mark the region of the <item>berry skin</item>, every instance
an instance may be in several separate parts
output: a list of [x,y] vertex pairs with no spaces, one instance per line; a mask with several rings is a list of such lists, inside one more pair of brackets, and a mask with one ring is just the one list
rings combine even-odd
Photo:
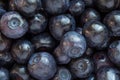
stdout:
[[120,61],[120,57],[119,59],[120,53],[120,41],[118,40],[113,42],[112,42],[109,47],[108,50],[108,56],[113,63],[120,67],[120,63],[119,65]]
[[72,80],[72,76],[69,70],[63,67],[62,67],[60,68],[59,68],[54,78],[52,79],[55,80]]
[[97,72],[97,80],[120,80],[120,76],[119,76],[120,74],[119,70],[115,69],[117,68],[109,67],[104,67],[100,68]]
[[115,9],[119,6],[119,0],[94,0],[94,4],[96,5],[99,10],[99,11],[104,12],[109,12]]
[[14,65],[12,69],[11,70],[10,75],[12,80],[30,80],[30,77],[28,73],[27,72],[26,67],[19,65]]
[[32,54],[33,54],[33,49],[34,51],[33,46],[34,45],[30,44],[32,43],[26,40],[20,40],[16,42],[12,47],[11,52],[14,59],[17,63],[19,63],[23,64],[27,62]]
[[81,57],[84,53],[86,49],[86,41],[83,35],[80,34],[74,31],[70,31],[66,33],[63,37],[60,43],[60,47],[63,53],[64,53],[70,57],[72,58],[76,58]]
[[32,40],[31,40],[34,46],[37,51],[50,51],[54,49],[55,45],[55,41],[51,35],[47,33],[42,33],[32,38]]
[[105,53],[107,52],[97,52],[94,56],[93,54],[93,58],[95,65],[95,67],[96,71],[102,67],[107,66],[112,66],[112,64],[109,59],[107,55]]
[[93,62],[89,59],[87,58],[80,58],[76,60],[72,62],[71,61],[70,68],[71,71],[76,77],[81,78],[86,78],[87,77],[93,72],[94,68]]
[[116,10],[117,11],[113,11],[106,15],[104,19],[104,25],[105,23],[107,27],[108,25],[108,28],[111,34],[111,36],[118,36],[119,38],[120,34],[120,17],[119,19],[120,15],[120,11]]
[[46,11],[47,12],[50,14],[54,15],[55,14],[60,14],[66,12],[66,10],[68,10],[70,4],[70,0],[42,0],[42,4],[44,4],[43,7]]
[[87,42],[89,46],[97,49],[102,49],[106,47],[108,43],[109,39],[108,30],[106,26],[100,22],[95,20],[92,20],[88,22],[84,25],[83,32],[83,33],[86,38]]
[[64,14],[66,15],[59,15],[54,17],[50,20],[49,27],[51,33],[56,40],[61,40],[61,39],[66,32],[75,30],[75,21],[73,17],[69,14]]
[[85,9],[85,5],[83,1],[81,0],[72,0],[70,3],[69,12],[73,15],[77,16],[81,14],[84,10]]
[[56,72],[57,68],[56,70],[57,66],[56,68],[56,63],[54,59],[51,54],[50,54],[46,52],[38,52],[40,53],[35,53],[30,59],[28,63],[28,69],[31,76],[39,80],[48,80],[52,78]]
[[101,16],[100,18],[100,14],[94,9],[92,8],[89,8],[85,9],[85,10],[82,14],[80,19],[81,23],[82,25],[83,23],[83,25],[91,20],[100,20]]
[[10,11],[12,12],[8,12],[3,15],[0,21],[0,27],[1,31],[6,37],[16,39],[21,37],[27,32],[28,28],[28,24],[25,19],[22,18],[21,15],[14,11]]
[[[9,3],[11,10],[16,10],[23,14],[23,15],[28,16],[26,17],[32,16],[36,13],[34,12],[38,9],[38,5],[41,9],[42,4],[41,6],[41,0],[10,0],[10,3]],[[39,6],[38,4],[39,2]]]
[[56,59],[58,64],[68,64],[70,62],[71,58],[69,56],[62,52],[61,47],[59,45],[54,51],[54,53],[53,53]]
[[37,13],[39,14],[36,14],[32,20],[30,22],[30,32],[34,34],[37,34],[44,31],[45,30],[47,25],[47,21],[45,17],[46,16],[42,16],[44,15]]

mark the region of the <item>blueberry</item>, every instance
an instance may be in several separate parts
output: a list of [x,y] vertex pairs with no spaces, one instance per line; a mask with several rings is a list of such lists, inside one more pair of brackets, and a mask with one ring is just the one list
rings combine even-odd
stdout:
[[66,32],[73,30],[75,30],[75,21],[73,17],[69,14],[65,14],[63,15],[59,15],[54,17],[50,20],[49,27],[51,33],[56,40],[60,40]]
[[4,68],[0,68],[0,80],[11,80],[9,78],[9,74],[8,70]]
[[39,51],[49,51],[53,50],[56,44],[55,45],[55,41],[51,35],[47,33],[42,33],[38,35],[37,35],[32,38],[32,42],[35,47],[36,50]]
[[106,26],[100,22],[95,20],[92,20],[88,22],[84,25],[83,32],[84,36],[85,36],[89,46],[97,49],[102,49],[106,47],[108,43],[109,39],[109,35],[108,30]]
[[70,5],[69,10],[71,14],[77,16],[81,14],[84,10],[85,9],[85,5],[83,1],[81,0],[72,0],[70,3]]
[[100,14],[94,9],[92,8],[89,8],[85,9],[85,10],[82,14],[80,19],[81,23],[82,25],[83,23],[83,25],[91,20],[100,20],[101,18]]
[[27,62],[29,59],[31,55],[32,53],[33,55],[33,49],[34,51],[33,46],[30,41],[24,40],[20,40],[18,41],[14,44],[13,45],[11,51],[13,57],[16,62],[19,63],[23,64]]
[[86,41],[83,35],[80,34],[74,31],[70,31],[66,33],[63,37],[60,43],[61,48],[62,52],[66,54],[70,57],[72,58],[76,58],[81,57],[84,53],[86,49]]
[[9,39],[0,33],[0,51],[4,51],[9,49],[12,41],[10,40],[12,39]]
[[47,12],[50,14],[58,14],[66,12],[66,10],[68,10],[70,2],[70,0],[42,0],[43,7],[46,11]]
[[108,55],[111,61],[118,66],[120,66],[119,62],[120,64],[120,57],[119,59],[120,53],[120,41],[118,40],[113,42],[112,42],[109,47],[108,50]]
[[79,78],[86,78],[87,77],[93,72],[94,68],[93,63],[90,59],[86,58],[80,58],[76,60],[72,62],[71,61],[70,68],[71,72],[76,76]]
[[0,21],[0,28],[2,33],[9,38],[13,38],[14,39],[22,37],[27,31],[28,29],[28,24],[25,19],[22,18],[20,14],[14,11],[10,11],[12,12],[8,12],[3,15]]
[[68,64],[70,62],[71,58],[66,54],[62,52],[61,47],[62,46],[58,46],[54,51],[54,53],[53,53],[56,59],[58,64]]
[[109,59],[107,55],[105,53],[107,52],[98,52],[93,56],[94,64],[95,62],[95,67],[96,71],[102,67],[105,66],[112,66],[112,64]]
[[70,72],[67,68],[61,67],[60,67],[57,72],[54,78],[52,79],[55,80],[71,80],[72,78],[72,76]]
[[37,34],[44,31],[45,30],[47,25],[47,21],[45,17],[46,16],[42,16],[44,15],[37,13],[39,14],[36,14],[32,20],[30,22],[30,32],[34,34]]
[[101,12],[107,12],[111,11],[115,9],[119,6],[119,0],[94,0],[95,2],[95,4]]
[[119,76],[120,74],[119,70],[115,69],[117,68],[109,67],[104,67],[100,68],[97,72],[97,80],[120,80],[120,76]]
[[25,66],[19,65],[14,65],[10,72],[10,76],[12,80],[30,80],[30,77]]
[[10,52],[6,51],[2,52],[0,52],[0,66],[3,66],[8,68],[8,66],[11,67],[13,63],[13,60],[11,55]]
[[9,4],[11,9],[12,10],[16,10],[23,14],[23,15],[28,16],[33,16],[35,12],[40,4],[39,5],[37,4],[41,2],[37,2],[42,0],[11,0]]
[[35,53],[30,59],[28,63],[28,68],[29,72],[31,75],[33,77],[39,80],[48,80],[53,77],[56,72],[56,63],[54,59],[50,53],[44,52],[38,52],[40,53]]
[[113,11],[106,15],[104,19],[104,24],[106,24],[106,27],[107,25],[111,33],[111,36],[120,36],[120,27],[119,29],[120,25],[120,18],[119,20],[120,15],[120,11],[117,10]]

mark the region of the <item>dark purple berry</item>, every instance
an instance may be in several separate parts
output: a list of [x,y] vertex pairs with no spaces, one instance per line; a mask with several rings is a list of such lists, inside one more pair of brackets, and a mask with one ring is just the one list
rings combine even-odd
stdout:
[[98,8],[101,12],[107,12],[111,11],[115,9],[119,6],[119,0],[94,0],[95,3],[94,3]]
[[54,53],[53,53],[59,65],[60,64],[68,64],[69,63],[71,59],[67,54],[63,53],[60,46],[58,46],[54,51]]
[[46,11],[47,12],[50,14],[58,14],[66,12],[67,9],[69,8],[70,0],[42,0],[43,7]]
[[71,15],[67,14],[65,15],[59,15],[54,17],[50,20],[49,27],[51,33],[56,40],[60,40],[66,32],[73,30],[75,30],[75,21],[73,17]]
[[16,62],[19,63],[23,64],[27,62],[29,59],[31,55],[32,53],[33,55],[33,45],[31,44],[32,43],[26,40],[19,40],[21,41],[18,41],[14,44],[13,45],[11,51],[13,57]]
[[34,34],[37,34],[44,31],[45,30],[47,25],[47,21],[45,17],[46,16],[44,16],[41,14],[36,14],[32,20],[30,22],[30,32]]
[[88,22],[84,25],[83,32],[83,33],[85,36],[89,46],[92,47],[96,48],[97,49],[101,49],[106,47],[109,39],[108,30],[106,26],[100,22],[95,20],[92,20]]
[[68,56],[72,58],[76,58],[81,57],[84,53],[86,49],[86,41],[83,35],[80,34],[74,31],[70,31],[66,33],[63,37],[60,43],[60,47],[63,53],[67,54]]
[[102,67],[107,66],[112,66],[112,65],[108,57],[105,53],[106,52],[97,52],[93,57],[93,58],[95,65],[96,71]]
[[21,65],[13,65],[15,66],[11,69],[10,76],[12,80],[30,80],[30,77],[26,69],[27,68]]
[[55,41],[51,35],[47,33],[42,33],[38,35],[34,37],[33,36],[32,42],[36,50],[41,51],[49,51],[54,49],[55,45]]
[[81,14],[84,10],[85,9],[85,5],[83,1],[81,0],[72,0],[70,3],[70,5],[69,10],[71,14],[77,16]]
[[120,57],[119,59],[120,55],[120,41],[118,40],[113,42],[112,42],[109,47],[108,50],[108,55],[111,61],[115,64],[120,67]]
[[120,17],[119,19],[120,15],[120,11],[116,11],[118,10],[114,11],[113,11],[105,16],[104,21],[104,25],[105,23],[111,33],[112,36],[120,36]]
[[63,67],[62,67],[60,68],[59,68],[54,78],[52,79],[55,80],[72,80],[72,76],[69,70]]
[[83,24],[83,25],[91,20],[100,20],[100,15],[95,9],[91,8],[89,8],[85,9],[85,10],[82,14],[80,20],[81,18],[81,24]]
[[89,59],[87,58],[79,58],[79,59],[72,62],[70,66],[70,69],[71,71],[76,77],[81,78],[86,78],[87,77],[93,72],[94,68],[93,62]]
[[[41,3],[40,5],[41,1],[42,0],[10,0],[10,4],[9,2],[10,7],[12,10],[16,10],[23,14],[23,15],[28,16],[33,16],[38,7],[38,6],[41,7]],[[39,5],[38,4],[39,2]]]
[[28,29],[28,25],[25,19],[22,18],[21,15],[20,16],[17,12],[11,11],[12,12],[8,12],[3,15],[0,21],[0,28],[2,33],[6,36],[10,38],[14,38],[14,39],[22,37],[27,31]]
[[56,63],[54,59],[51,54],[50,54],[46,52],[38,52],[40,53],[35,53],[30,59],[28,63],[28,68],[29,72],[31,75],[33,77],[39,80],[48,80],[53,77],[56,72]]
[[97,72],[97,80],[120,80],[120,71],[115,68],[109,67],[104,67],[100,68]]

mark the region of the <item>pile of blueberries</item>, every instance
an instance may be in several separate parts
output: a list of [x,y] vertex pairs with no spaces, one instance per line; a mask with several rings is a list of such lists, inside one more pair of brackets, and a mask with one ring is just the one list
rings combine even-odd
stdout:
[[0,80],[120,80],[120,0],[0,0]]

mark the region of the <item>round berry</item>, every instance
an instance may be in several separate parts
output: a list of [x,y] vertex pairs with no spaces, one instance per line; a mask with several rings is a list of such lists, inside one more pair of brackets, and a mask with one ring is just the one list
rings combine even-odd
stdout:
[[19,41],[18,41],[14,44],[13,45],[11,51],[13,57],[16,62],[19,63],[23,64],[27,62],[28,61],[30,57],[33,52],[34,48],[33,50],[33,45],[31,44],[32,43],[26,40],[21,40]]
[[54,59],[50,53],[44,52],[38,52],[40,53],[35,53],[30,59],[28,63],[28,68],[29,72],[31,75],[33,77],[39,80],[39,79],[42,80],[48,80],[52,78],[56,72],[57,68],[56,70],[56,63]]
[[75,21],[73,17],[69,14],[65,14],[67,15],[59,15],[54,17],[50,20],[49,27],[51,33],[56,40],[61,40],[61,39],[66,32],[73,30],[75,30]]
[[100,22],[95,20],[92,20],[88,22],[84,25],[83,32],[84,36],[85,36],[89,46],[92,47],[96,48],[97,49],[102,49],[106,47],[108,43],[109,39],[109,35],[108,30],[106,26]]
[[21,15],[16,12],[12,11],[10,12],[8,12],[3,15],[0,21],[0,27],[1,31],[6,37],[15,39],[18,38],[22,37],[27,31],[28,29],[28,24],[25,19],[22,18]]

